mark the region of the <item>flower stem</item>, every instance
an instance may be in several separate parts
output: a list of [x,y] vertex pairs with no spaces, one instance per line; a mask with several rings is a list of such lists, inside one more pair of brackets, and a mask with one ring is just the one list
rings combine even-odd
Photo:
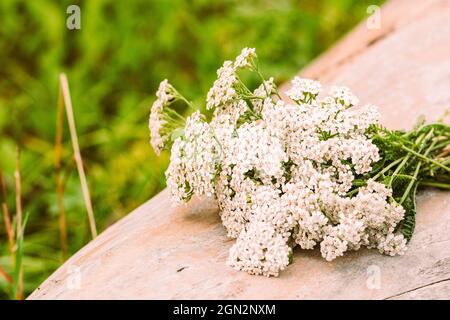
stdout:
[[391,163],[378,173],[373,177],[373,180],[377,180],[380,176],[389,170],[403,160],[403,158],[401,158]]
[[448,172],[450,172],[450,168],[444,165],[439,162],[432,159],[417,152],[403,145],[401,145],[401,148],[406,151],[425,161],[432,163]]
[[440,188],[445,189],[449,189],[450,191],[450,184],[440,182],[424,180],[421,180],[419,184],[422,186],[427,186]]

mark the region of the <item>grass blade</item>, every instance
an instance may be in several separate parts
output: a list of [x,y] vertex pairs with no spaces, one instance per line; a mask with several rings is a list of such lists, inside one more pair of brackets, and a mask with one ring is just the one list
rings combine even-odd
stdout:
[[23,222],[22,228],[18,230],[17,246],[16,250],[14,271],[13,278],[13,296],[18,300],[23,300],[23,257],[24,253],[23,250],[24,236],[24,232],[28,219],[29,214],[27,213]]
[[22,212],[21,191],[21,186],[20,165],[20,151],[19,147],[17,147],[16,152],[16,166],[14,176],[15,176],[16,196],[16,207],[17,229],[17,239],[19,236],[19,232],[22,228]]
[[97,237],[97,233],[94,214],[86,177],[84,169],[77,136],[75,123],[68,81],[67,77],[64,73],[60,75],[60,83],[66,109],[66,113],[69,125],[70,132],[74,154],[75,159],[80,179],[81,186],[84,200],[88,216],[92,237],[93,238]]
[[[15,278],[16,280],[14,284],[14,296],[18,300],[23,300],[23,269],[21,261],[23,253],[20,251],[21,241],[23,242],[22,212],[22,197],[21,186],[20,163],[20,149],[21,148],[17,147],[16,152],[16,166],[14,176],[15,176],[16,198],[16,213],[17,229],[16,233],[17,237],[16,242],[18,246],[15,255]],[[20,263],[17,262],[20,257]]]
[[68,244],[67,233],[66,218],[64,204],[64,187],[63,183],[61,179],[61,165],[62,143],[63,123],[64,103],[61,88],[60,88],[58,97],[57,112],[57,128],[55,142],[55,176],[56,190],[59,218],[60,244],[62,256],[62,261],[66,261],[68,254]]
[[10,284],[14,283],[13,282],[13,280],[11,276],[1,267],[0,268],[0,276],[4,277],[6,281]]
[[7,232],[9,248],[12,259],[13,261],[14,259],[14,230],[12,226],[10,213],[7,204],[6,187],[4,181],[2,172],[2,168],[0,166],[0,185],[2,196],[2,207],[5,226],[6,232]]

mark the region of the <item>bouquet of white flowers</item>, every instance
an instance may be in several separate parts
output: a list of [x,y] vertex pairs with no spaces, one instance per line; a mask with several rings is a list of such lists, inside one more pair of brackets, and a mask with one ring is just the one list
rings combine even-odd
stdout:
[[[422,123],[409,132],[388,130],[379,124],[377,108],[371,105],[358,106],[359,100],[345,87],[332,87],[327,96],[322,95],[320,82],[295,77],[287,94],[291,101],[281,98],[272,78],[265,80],[259,69],[255,49],[244,48],[235,61],[226,61],[217,72],[218,78],[207,94],[206,108],[214,111],[210,122],[197,110],[185,119],[170,106],[179,100],[195,110],[195,106],[165,80],[160,84],[150,117],[151,144],[158,154],[164,149],[171,149],[170,165],[166,173],[167,185],[175,202],[188,202],[194,194],[216,197],[219,206],[221,218],[229,236],[238,239],[229,252],[228,264],[239,270],[269,276],[276,276],[292,261],[292,248],[312,249],[319,245],[322,257],[330,261],[350,250],[357,250],[361,247],[376,248],[386,255],[402,255],[413,232],[415,223],[416,191],[420,185],[450,188],[450,158],[449,154],[450,127],[441,123],[427,125]],[[237,74],[245,70],[252,72],[261,80],[261,85],[252,92]]]

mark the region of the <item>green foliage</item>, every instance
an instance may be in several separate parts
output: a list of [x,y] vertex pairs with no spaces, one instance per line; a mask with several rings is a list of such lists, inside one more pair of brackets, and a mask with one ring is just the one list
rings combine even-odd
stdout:
[[[59,73],[64,71],[68,74],[80,144],[93,200],[94,210],[100,231],[164,188],[164,173],[168,160],[167,153],[158,158],[149,147],[147,123],[149,108],[159,81],[167,77],[182,92],[189,93],[188,98],[201,105],[207,91],[214,81],[214,72],[224,60],[232,58],[245,46],[255,47],[263,62],[261,68],[281,83],[293,76],[300,68],[327,48],[366,15],[367,5],[380,4],[381,0],[270,1],[198,0],[150,1],[146,0],[126,1],[103,0],[93,1],[62,1],[42,0],[36,1],[2,0],[0,4],[0,161],[6,176],[10,210],[14,213],[14,157],[16,144],[22,148],[23,206],[30,214],[23,251],[23,260],[26,295],[40,283],[61,263],[58,229],[58,211],[54,177],[54,147]],[[69,253],[73,254],[91,239],[66,122],[62,150],[66,208],[69,238]],[[81,9],[81,30],[68,30],[65,25],[67,16],[66,9],[69,4],[78,4]],[[0,264],[13,273],[8,254],[5,231],[1,222]],[[6,283],[0,279],[0,299],[7,290]]]
[[[397,228],[405,237],[409,241],[414,233],[416,213],[416,197],[418,186],[431,186],[450,190],[450,158],[449,154],[450,136],[450,126],[441,123],[429,124],[424,124],[424,119],[420,119],[418,125],[409,132],[389,130],[380,126],[372,126],[368,132],[373,136],[372,140],[377,146],[380,151],[381,160],[373,166],[372,171],[366,175],[364,181],[370,177],[385,184],[393,190],[392,200],[402,205],[405,210],[405,216]],[[354,189],[348,193],[353,196],[361,185],[353,183]]]
[[416,182],[413,189],[406,199],[406,201],[402,204],[405,209],[405,216],[399,227],[404,237],[409,241],[412,237],[415,228],[416,214],[416,196],[418,184]]

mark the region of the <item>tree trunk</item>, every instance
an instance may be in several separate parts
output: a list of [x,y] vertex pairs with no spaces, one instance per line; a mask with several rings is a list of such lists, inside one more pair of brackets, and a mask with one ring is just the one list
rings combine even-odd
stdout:
[[[29,298],[34,299],[166,299],[213,299],[377,299],[450,298],[450,193],[427,188],[419,193],[416,230],[405,256],[389,257],[381,255],[375,250],[363,250],[348,253],[332,262],[326,262],[317,250],[308,251],[295,249],[294,262],[276,278],[253,276],[232,269],[225,264],[229,249],[235,240],[227,238],[214,201],[205,199],[195,199],[185,206],[172,207],[167,189],[109,228],[77,253],[44,282]],[[450,0],[424,0],[418,1],[392,0],[382,8],[380,29],[372,29],[364,22],[326,53],[301,72],[302,76],[317,79],[328,85],[335,84],[349,86],[362,102],[379,105],[383,123],[390,128],[411,128],[420,115],[425,115],[427,121],[436,121],[450,105]]]

